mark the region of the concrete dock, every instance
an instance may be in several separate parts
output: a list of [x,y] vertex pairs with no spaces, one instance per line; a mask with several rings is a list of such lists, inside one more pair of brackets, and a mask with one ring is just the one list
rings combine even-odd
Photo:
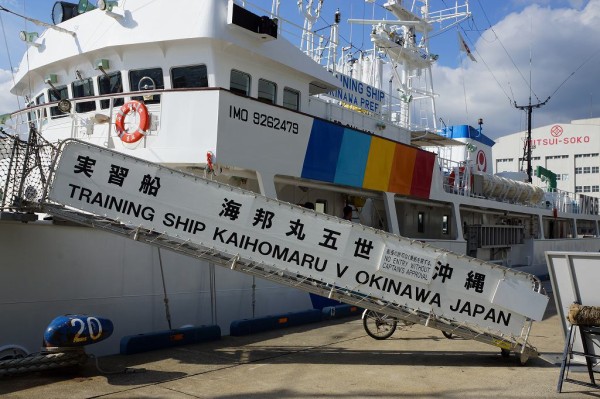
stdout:
[[[565,398],[600,397],[600,391],[569,383],[563,384],[563,393],[556,393],[564,340],[552,298],[543,321],[534,323],[530,341],[543,356],[528,361],[525,366],[520,365],[518,356],[501,357],[499,348],[469,340],[444,338],[440,331],[420,326],[399,330],[388,340],[376,341],[365,334],[360,318],[352,317],[241,337],[226,337],[214,342],[127,356],[110,356],[97,359],[103,372],[99,371],[93,359],[80,369],[33,373],[0,379],[0,393],[3,398],[190,398],[397,398]],[[587,373],[580,367],[569,376],[586,381]],[[119,372],[130,367],[130,373]]]

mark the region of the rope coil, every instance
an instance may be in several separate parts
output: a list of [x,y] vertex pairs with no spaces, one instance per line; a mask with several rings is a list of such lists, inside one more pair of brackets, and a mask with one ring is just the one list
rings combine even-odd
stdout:
[[570,305],[568,314],[567,318],[569,322],[573,325],[600,326],[600,306],[586,306],[576,303]]

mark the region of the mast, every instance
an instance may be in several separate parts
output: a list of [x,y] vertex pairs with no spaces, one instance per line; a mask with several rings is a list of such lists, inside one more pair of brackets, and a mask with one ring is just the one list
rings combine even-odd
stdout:
[[304,0],[298,0],[297,4],[299,9],[303,14],[305,18],[300,48],[308,55],[316,61],[319,62],[318,57],[315,53],[314,44],[314,34],[313,29],[314,23],[318,20],[323,4],[323,0],[318,0],[318,4],[314,10],[312,9],[313,5],[313,0],[307,0],[306,6],[304,6]]
[[[370,20],[350,19],[349,23],[366,24],[373,24],[371,39],[376,47],[376,52],[381,52],[385,54],[392,64],[393,77],[398,91],[390,106],[389,114],[391,119],[407,129],[415,131],[437,131],[437,121],[431,67],[439,57],[429,51],[429,39],[436,23],[441,27],[438,32],[444,31],[470,17],[468,1],[439,11],[430,11],[429,6],[430,0],[414,0],[411,9],[405,8],[402,0],[388,0],[383,6],[398,19],[396,20]],[[416,104],[423,104],[422,109],[427,110],[420,115],[411,115],[411,109],[416,110]],[[420,121],[413,121],[415,117],[419,117]]]

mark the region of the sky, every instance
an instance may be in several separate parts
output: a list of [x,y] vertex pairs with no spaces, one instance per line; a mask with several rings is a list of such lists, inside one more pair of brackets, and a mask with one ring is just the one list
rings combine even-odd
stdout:
[[[535,104],[547,101],[543,106],[533,109],[532,128],[559,123],[568,123],[574,119],[600,118],[600,41],[600,0],[470,0],[469,5],[472,16],[460,25],[432,38],[429,51],[441,55],[432,70],[434,91],[439,95],[436,100],[437,116],[448,125],[469,124],[477,127],[477,120],[482,117],[484,133],[492,138],[527,130],[526,112],[515,108],[515,102],[520,105]],[[4,12],[0,12],[2,24],[0,34],[0,114],[17,110],[17,99],[8,92],[12,82],[11,66],[16,69],[26,47],[18,38],[19,30],[39,31],[43,29]],[[342,13],[341,41],[344,46],[351,44],[355,47],[371,48],[368,36],[370,26],[355,25],[347,26],[347,19],[376,18],[387,17],[383,9],[363,0],[324,0],[321,18],[315,25],[315,29],[325,28],[332,21],[336,8]],[[55,0],[0,0],[0,5],[20,14],[51,23],[51,11]],[[296,0],[281,0],[281,13],[284,18],[293,18],[301,24]],[[463,36],[476,61],[471,61],[459,47],[457,31]],[[432,11],[454,5],[455,0],[429,0]],[[271,0],[253,0],[267,9],[271,9]],[[405,0],[405,6],[410,7],[414,0]]]

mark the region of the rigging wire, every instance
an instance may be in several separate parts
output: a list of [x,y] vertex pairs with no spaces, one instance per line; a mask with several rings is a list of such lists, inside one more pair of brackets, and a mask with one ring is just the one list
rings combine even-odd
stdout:
[[586,59],[572,72],[564,79],[552,93],[548,98],[548,100],[557,93],[559,89],[572,77],[587,63],[595,57],[600,53],[600,48],[597,50],[590,56]]
[[[32,79],[32,74],[28,72],[27,77],[28,75],[28,81],[29,95],[32,95],[33,91],[32,86],[33,86]],[[26,51],[25,56],[26,54],[27,66],[27,71],[30,72],[30,64],[29,51]],[[24,18],[23,17],[23,21],[25,30],[29,30],[27,28],[28,19]],[[26,15],[26,3],[24,0],[23,5],[23,15]],[[25,104],[26,107],[29,104]]]
[[498,80],[496,76],[490,67],[482,56],[478,51],[473,42],[462,27],[459,28],[462,30],[470,44],[473,49],[472,51],[476,53],[488,71],[492,76],[494,80],[507,98],[510,105],[511,104],[512,105],[513,100],[508,94],[502,85]]
[[[566,77],[546,99],[545,101],[541,101],[538,96],[533,90],[531,83],[531,76],[529,81],[527,81],[515,63],[513,58],[510,55],[492,26],[490,21],[480,1],[481,0],[477,0],[490,27],[490,29],[494,34],[495,39],[497,39],[515,68],[526,83],[530,91],[530,95],[533,94],[537,101],[544,104],[548,102],[562,87],[573,76],[586,64],[594,58],[600,53],[600,48],[593,53],[588,57],[574,70]],[[473,42],[468,35],[466,30],[461,25],[460,29],[462,30],[466,37],[473,46],[473,50],[485,65],[488,71],[509,100],[509,103],[514,104],[514,94],[512,90],[512,86],[508,83],[510,89],[511,95],[509,96],[505,89],[500,83],[482,56],[477,50]],[[532,63],[532,54],[530,49],[530,75],[531,75]],[[472,23],[476,26],[474,19]],[[479,32],[483,30],[475,30]],[[483,34],[479,36],[483,38]]]
[[533,90],[531,86],[531,82],[528,82],[518,67],[515,62],[495,31],[480,1],[481,0],[477,0],[478,3],[486,20],[488,24],[490,29],[508,57],[515,68],[523,80],[528,86],[530,90],[538,101],[540,100]]

